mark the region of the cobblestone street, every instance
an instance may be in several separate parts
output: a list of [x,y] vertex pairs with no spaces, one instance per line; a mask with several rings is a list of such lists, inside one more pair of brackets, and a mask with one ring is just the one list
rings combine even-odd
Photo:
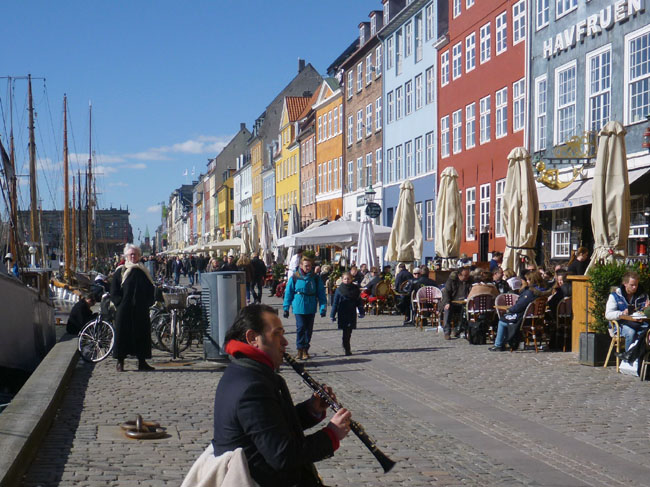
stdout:
[[[307,369],[316,379],[332,386],[341,400],[387,455],[398,463],[387,475],[357,438],[351,434],[332,458],[317,465],[325,484],[333,486],[401,485],[406,486],[617,486],[650,485],[648,458],[650,451],[650,387],[636,378],[616,374],[615,368],[593,368],[579,365],[572,353],[490,353],[487,346],[471,346],[464,338],[445,342],[441,334],[401,326],[401,316],[383,316],[363,318],[352,337],[353,356],[344,357],[337,325],[317,317]],[[52,429],[24,479],[24,486],[178,486],[194,461],[211,440],[213,396],[224,365],[202,361],[202,350],[193,350],[177,363],[171,363],[169,356],[157,351],[151,363],[158,369],[150,373],[137,373],[135,360],[127,360],[127,373],[115,373],[115,361],[110,359],[95,366],[79,362]],[[136,442],[122,436],[117,425],[135,417],[136,412],[168,428],[169,439]],[[285,365],[282,371],[297,402],[311,394],[296,373]],[[291,350],[295,352],[295,326],[293,316],[285,321]],[[280,306],[279,299],[264,297],[265,302]]]

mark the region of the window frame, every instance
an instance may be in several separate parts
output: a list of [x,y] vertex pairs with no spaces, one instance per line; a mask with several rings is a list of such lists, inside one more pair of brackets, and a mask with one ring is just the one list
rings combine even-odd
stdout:
[[375,131],[377,131],[381,130],[382,126],[382,114],[383,116],[382,107],[382,96],[379,96],[375,101]]
[[[578,0],[556,0],[555,4],[556,10],[556,20],[561,18],[578,8]],[[573,5],[570,5],[564,8],[564,3],[568,2]]]
[[525,107],[526,93],[525,78],[523,78],[513,83],[513,133],[515,133],[524,130],[525,122]]
[[[624,125],[634,125],[639,123],[643,123],[647,120],[642,115],[638,120],[634,120],[632,116],[631,89],[633,83],[643,82],[650,77],[650,67],[647,73],[632,79],[630,74],[631,70],[630,60],[631,56],[631,44],[639,38],[647,36],[650,36],[650,24],[625,35],[624,43],[624,121]],[[650,114],[650,108],[647,109],[646,115]],[[650,38],[648,44],[650,47]],[[650,51],[648,56],[650,59]],[[648,83],[650,86],[650,79]]]
[[507,51],[507,11],[505,11],[500,14],[496,16],[495,21],[496,28],[495,29],[495,50],[497,56]]
[[505,228],[503,220],[503,214],[504,208],[503,204],[504,200],[506,179],[505,178],[495,181],[495,237],[501,237],[505,236]]
[[423,102],[423,88],[422,73],[421,73],[414,77],[414,111],[416,111],[423,107],[424,103]]
[[[535,93],[534,108],[535,106],[534,144],[535,152],[541,151],[546,149],[548,140],[547,122],[548,106],[548,81],[547,74],[543,74],[535,79]],[[543,97],[544,99],[542,103],[541,99],[541,94],[540,85],[544,84]],[[539,136],[543,132],[543,138]]]
[[452,113],[452,153],[455,154],[462,152],[463,143],[462,130],[463,117],[462,116],[462,109],[458,109]]
[[441,158],[449,157],[450,153],[450,124],[449,126],[450,118],[448,114],[440,118],[440,135],[441,139],[440,144],[440,150]]
[[[553,144],[555,146],[562,144],[571,136],[575,134],[577,126],[577,80],[578,76],[577,67],[577,59],[574,59],[556,68],[554,73],[555,79],[554,110],[553,124],[555,129],[554,131]],[[573,81],[573,103],[560,104],[560,84],[559,79],[562,73],[570,70],[574,70]],[[573,128],[569,131],[564,131],[567,135],[561,139],[562,132],[560,118],[560,111],[566,109],[573,105]]]
[[365,136],[368,137],[373,134],[372,133],[373,131],[372,112],[373,105],[374,104],[370,103],[366,105],[365,116],[365,123],[366,125]]
[[513,40],[512,44],[513,46],[518,44],[526,39],[527,24],[526,19],[526,0],[521,0],[512,6],[512,22]]
[[474,148],[476,145],[476,104],[477,103],[473,102],[465,106],[465,148],[468,149]]
[[489,22],[480,27],[480,63],[483,64],[487,62],[491,59],[491,22]]
[[[612,95],[612,45],[610,43],[586,54],[585,59],[585,118],[587,130],[590,130],[598,132],[604,124],[602,122],[600,127],[593,128],[594,121],[592,115],[591,103],[593,99],[599,98],[607,95],[608,100],[607,107],[607,115],[601,115],[601,119],[609,120],[611,115]],[[608,70],[609,86],[605,89],[602,88],[602,78],[599,79],[599,89],[593,94],[592,87],[593,83],[592,78],[593,73],[591,63],[595,58],[600,58],[605,54],[609,55],[608,65],[609,64]],[[599,75],[602,77],[603,64],[601,63],[598,68]]]
[[465,233],[466,241],[475,241],[477,233],[476,224],[476,187],[465,188]]
[[449,83],[450,79],[450,67],[449,56],[450,50],[447,50],[441,54],[441,58],[440,79],[441,86],[445,86]]
[[429,240],[434,240],[435,222],[435,199],[425,200],[426,222],[426,234],[425,239],[431,241]]
[[473,32],[465,37],[465,73],[469,73],[476,68],[476,34],[477,33]]
[[508,88],[507,86],[495,92],[495,139],[499,139],[508,136]]
[[535,17],[536,21],[536,32],[546,27],[550,24],[550,0],[536,0],[536,13]]
[[451,68],[452,70],[452,80],[455,80],[461,77],[462,73],[462,51],[463,53],[462,41],[456,43],[452,48],[452,64]]

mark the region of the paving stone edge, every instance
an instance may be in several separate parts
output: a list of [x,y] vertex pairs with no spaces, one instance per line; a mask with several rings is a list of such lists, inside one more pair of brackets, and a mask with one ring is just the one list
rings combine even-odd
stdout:
[[79,358],[76,337],[67,335],[53,347],[10,404],[0,416],[0,487],[18,486],[21,479],[33,460],[56,414],[68,383]]

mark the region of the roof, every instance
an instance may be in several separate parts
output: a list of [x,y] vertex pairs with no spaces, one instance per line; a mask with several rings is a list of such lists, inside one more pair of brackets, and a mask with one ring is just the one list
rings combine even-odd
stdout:
[[286,96],[285,99],[289,122],[293,122],[300,119],[301,114],[309,103],[311,97],[293,96]]
[[319,90],[316,90],[316,91],[309,100],[307,104],[303,110],[300,114],[298,118],[298,120],[300,120],[306,117],[314,104],[315,104],[318,99],[319,95]]

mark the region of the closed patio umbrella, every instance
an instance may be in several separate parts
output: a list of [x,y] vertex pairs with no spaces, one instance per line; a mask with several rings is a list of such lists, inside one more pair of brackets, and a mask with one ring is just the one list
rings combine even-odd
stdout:
[[275,219],[273,227],[274,233],[274,250],[276,259],[278,263],[283,263],[284,261],[285,250],[277,247],[276,244],[279,239],[285,236],[285,233],[283,217],[283,213],[281,209],[278,209],[276,213]]
[[385,258],[387,261],[410,262],[421,259],[423,246],[423,239],[421,225],[415,210],[414,189],[413,184],[407,180],[401,183],[400,188],[399,202],[394,218]]
[[521,146],[512,150],[508,156],[508,166],[503,203],[503,222],[505,231],[506,243],[502,266],[504,270],[509,269],[519,274],[520,257],[526,257],[528,262],[535,263],[535,257],[534,245],[536,241],[539,221],[539,208],[537,192],[530,156],[527,150]]
[[452,261],[455,262],[459,256],[463,218],[461,210],[461,200],[457,182],[458,174],[454,167],[447,167],[442,172],[436,205],[435,226],[435,249],[437,256],[442,258],[441,269],[446,270],[450,268]]
[[262,221],[261,244],[261,248],[263,255],[263,259],[264,263],[268,266],[272,263],[273,259],[272,251],[274,242],[273,237],[273,233],[271,228],[269,215],[268,212],[264,212]]
[[[300,216],[296,204],[293,204],[290,210],[287,231],[287,236],[289,236],[300,232]],[[295,251],[295,247],[289,246],[287,252],[286,258],[285,260],[287,265],[290,264],[293,255]]]
[[248,226],[249,225],[244,225],[242,229],[241,239],[242,239],[241,253],[247,255],[251,254],[251,243],[250,232]]
[[253,214],[252,218],[250,232],[250,252],[253,254],[257,254],[260,248],[259,243],[259,226],[257,216]]
[[379,265],[375,240],[375,236],[372,222],[368,217],[362,222],[358,237],[357,252],[357,265],[366,264],[369,269]]
[[627,256],[627,243],[630,225],[630,194],[626,153],[625,138],[626,131],[618,121],[610,121],[600,130],[592,192],[592,205],[591,220],[594,239],[594,251],[587,272],[594,263],[621,260]]

